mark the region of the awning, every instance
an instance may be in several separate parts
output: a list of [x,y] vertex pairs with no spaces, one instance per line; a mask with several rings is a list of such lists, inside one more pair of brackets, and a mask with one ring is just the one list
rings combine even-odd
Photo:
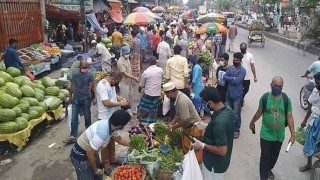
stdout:
[[95,13],[103,12],[105,10],[109,9],[106,5],[102,0],[94,0],[93,3],[93,9]]
[[78,12],[65,10],[49,4],[45,4],[46,16],[47,19],[50,20],[75,20],[79,19],[80,15]]
[[107,11],[111,18],[117,23],[122,23],[124,18],[123,19],[122,12],[118,10],[109,10]]
[[138,4],[139,3],[134,0],[128,0],[128,3],[134,4]]

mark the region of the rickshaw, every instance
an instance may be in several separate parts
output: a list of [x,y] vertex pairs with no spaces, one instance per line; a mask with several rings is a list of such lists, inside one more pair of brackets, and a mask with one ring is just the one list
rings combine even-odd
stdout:
[[261,45],[262,49],[265,45],[265,37],[263,33],[264,29],[264,25],[262,21],[258,20],[254,20],[250,25],[248,28],[249,32],[248,38],[247,42],[249,48],[252,42],[253,43],[261,43]]

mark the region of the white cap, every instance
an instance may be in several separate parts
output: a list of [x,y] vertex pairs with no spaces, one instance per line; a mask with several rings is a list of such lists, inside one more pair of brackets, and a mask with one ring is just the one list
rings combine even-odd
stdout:
[[91,43],[92,44],[98,43],[95,41],[97,40],[92,40]]
[[165,83],[162,88],[164,92],[167,92],[176,88],[176,87],[173,82],[167,82],[169,83]]
[[140,30],[145,31],[145,29],[142,25],[140,28]]

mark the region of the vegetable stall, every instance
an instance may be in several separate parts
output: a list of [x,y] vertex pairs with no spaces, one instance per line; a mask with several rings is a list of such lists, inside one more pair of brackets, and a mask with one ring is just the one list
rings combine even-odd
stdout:
[[43,77],[42,79],[32,80],[26,76],[22,75],[19,69],[12,67],[7,68],[1,67],[0,72],[0,115],[1,113],[0,122],[0,143],[4,142],[8,142],[19,148],[23,147],[27,142],[31,134],[33,128],[44,121],[50,122],[54,120],[58,120],[63,114],[63,103],[69,95],[68,86],[68,82],[62,82],[62,80],[56,80],[49,77]]

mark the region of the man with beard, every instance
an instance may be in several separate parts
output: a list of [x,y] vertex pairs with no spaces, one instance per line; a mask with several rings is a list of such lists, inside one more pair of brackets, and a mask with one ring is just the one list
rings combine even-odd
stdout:
[[247,44],[245,43],[241,43],[240,46],[241,54],[242,52],[243,56],[241,64],[245,69],[247,73],[246,74],[243,84],[243,92],[242,107],[243,107],[244,98],[247,93],[248,93],[250,85],[250,79],[252,79],[252,77],[250,71],[252,72],[254,79],[255,84],[257,81],[256,72],[254,63],[253,56],[250,52],[247,52]]
[[241,120],[241,104],[243,96],[243,83],[246,73],[246,72],[245,68],[241,66],[241,62],[243,57],[242,53],[238,52],[235,52],[233,56],[233,66],[229,67],[224,76],[223,79],[225,81],[229,84],[228,85],[226,96],[226,104],[232,108],[233,109],[236,116],[234,131],[234,138],[239,138],[240,134]]
[[[115,86],[116,85],[122,80],[122,73],[120,72],[112,72],[98,83],[97,88],[97,98],[98,118],[99,120],[103,120],[110,119],[112,113],[119,109],[120,109],[121,106],[125,106],[129,105],[129,102],[124,98],[120,96],[117,96]],[[102,159],[106,161],[107,161],[111,163],[115,163],[116,162],[115,155],[115,145],[114,140],[111,139],[106,147],[107,152],[107,159]]]
[[276,163],[281,149],[282,144],[285,138],[285,128],[286,124],[288,125],[290,130],[291,136],[289,140],[292,144],[295,142],[295,138],[294,123],[292,112],[292,106],[290,98],[284,93],[282,93],[283,84],[283,80],[281,76],[277,76],[273,78],[271,85],[271,92],[265,93],[260,99],[259,103],[259,107],[252,119],[249,126],[253,133],[255,133],[255,123],[263,114],[262,120],[262,124],[260,134],[260,145],[261,149],[260,164],[260,179],[263,180],[274,179],[274,175],[272,170]]

